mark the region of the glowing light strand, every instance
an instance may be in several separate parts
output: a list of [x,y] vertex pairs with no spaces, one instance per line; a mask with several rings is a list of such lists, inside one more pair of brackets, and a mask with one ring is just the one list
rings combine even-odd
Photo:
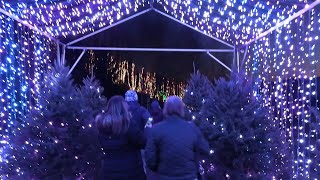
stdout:
[[[189,0],[185,1],[175,0],[160,0],[154,2],[154,7],[169,14],[185,23],[195,27],[207,34],[221,39],[233,44],[238,45],[244,44],[248,40],[263,32],[303,8],[309,2],[297,0],[291,1],[287,0],[274,2],[254,0],[248,1],[238,1],[234,0],[222,1],[201,1]],[[11,13],[16,15],[42,31],[54,36],[64,36],[86,34],[113,23],[142,9],[148,8],[150,4],[150,0],[127,0],[121,1],[113,0],[109,1],[99,0],[71,0],[73,1],[66,0],[57,2],[53,1],[35,1],[32,3],[17,2],[7,3],[1,0],[0,7]]]
[[320,140],[314,125],[319,124],[318,120],[311,118],[310,106],[319,108],[317,92],[317,78],[320,74],[316,72],[318,61],[315,50],[319,45],[320,26],[314,21],[320,17],[320,14],[316,8],[311,11],[278,29],[270,35],[250,46],[253,49],[249,50],[248,60],[245,65],[247,75],[254,74],[262,86],[260,91],[264,97],[265,105],[269,107],[271,113],[275,116],[274,119],[285,132],[287,139],[291,144],[291,148],[294,156],[293,174],[293,178],[312,179],[317,178],[320,168],[314,161],[317,156],[312,152],[317,150],[316,145]]
[[23,125],[31,109],[37,104],[37,100],[39,85],[43,78],[42,76],[51,59],[49,56],[51,50],[50,45],[50,41],[46,38],[41,38],[39,34],[27,28],[21,24],[16,22],[12,19],[0,13],[0,78],[1,76],[0,85],[1,90],[0,93],[0,138],[1,148],[0,163],[5,162],[6,149],[10,143],[10,137],[14,135],[21,129],[17,128],[19,124]]
[[133,63],[126,61],[116,61],[112,55],[108,55],[108,65],[107,72],[111,75],[113,80],[115,84],[124,84],[128,85],[130,89],[133,89],[139,92],[150,95],[151,98],[156,98],[162,100],[162,95],[170,96],[168,95],[176,95],[181,97],[183,96],[186,85],[184,82],[180,82],[173,79],[168,79],[156,77],[156,73],[148,72],[142,67],[139,67]]

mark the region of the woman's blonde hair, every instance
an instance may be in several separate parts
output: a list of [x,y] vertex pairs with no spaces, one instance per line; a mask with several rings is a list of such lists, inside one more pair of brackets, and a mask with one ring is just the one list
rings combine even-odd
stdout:
[[111,129],[112,133],[118,135],[124,133],[128,130],[130,122],[130,114],[128,110],[128,106],[127,103],[122,96],[112,96],[108,102],[104,113],[100,114],[96,117],[96,123],[98,127],[102,129],[106,128]]
[[180,97],[176,96],[169,96],[166,101],[165,103],[163,112],[166,117],[170,116],[171,115],[177,115],[181,117],[184,117],[184,104],[181,99]]

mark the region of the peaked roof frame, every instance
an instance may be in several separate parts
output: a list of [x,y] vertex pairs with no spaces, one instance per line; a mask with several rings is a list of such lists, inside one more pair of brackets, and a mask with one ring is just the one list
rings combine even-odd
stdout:
[[[153,7],[154,0],[150,0],[150,8],[147,9],[132,15],[115,23],[83,36],[66,44],[63,43],[54,37],[47,33],[42,31],[35,26],[32,25],[27,22],[22,20],[17,16],[5,10],[0,7],[0,12],[9,17],[33,30],[46,37],[56,42],[57,48],[57,59],[59,63],[64,64],[65,62],[65,55],[66,49],[81,49],[83,50],[79,57],[75,63],[70,70],[69,75],[80,60],[84,54],[86,50],[98,50],[121,51],[138,51],[167,52],[205,52],[214,60],[223,66],[231,72],[231,68],[229,67],[209,52],[224,52],[228,53],[233,52],[234,54],[233,62],[237,61],[236,62],[238,71],[240,70],[240,66],[239,53],[238,49],[234,46],[216,37],[211,36],[202,31],[167,14]],[[101,32],[105,31],[109,29],[125,22],[148,12],[153,11],[172,20],[198,32],[231,48],[229,49],[179,49],[157,48],[130,48],[108,47],[88,47],[70,46],[80,41],[84,40]],[[250,44],[264,37],[272,32],[278,28],[285,25],[289,22],[300,16],[311,9],[313,9],[316,5],[320,4],[320,0],[316,0],[310,4],[305,6],[304,8],[290,16],[284,20],[278,23],[272,27],[259,34],[254,38],[246,42],[244,45],[247,49]],[[62,46],[62,52],[60,52],[60,46]],[[246,53],[243,57],[242,61],[245,59]]]
[[[231,72],[231,68],[213,55],[210,53],[213,52],[234,53],[234,59],[236,56],[236,51],[234,46],[218,38],[209,35],[201,31],[190,25],[180,21],[173,17],[154,8],[152,3],[150,3],[150,8],[144,10],[128,17],[110,25],[88,34],[72,41],[64,45],[63,46],[63,52],[65,52],[65,48],[68,49],[74,49],[83,50],[79,57],[70,70],[69,74],[71,73],[78,63],[86,50],[96,50],[119,51],[134,51],[155,52],[202,52],[206,53],[214,60]],[[137,17],[149,12],[153,11],[159,14],[193,30],[204,35],[231,48],[226,49],[188,49],[166,48],[133,48],[113,47],[97,47],[71,46],[79,42],[85,40],[97,34],[105,31],[116,26],[126,22]],[[61,63],[65,63],[65,57],[63,54],[60,59],[61,59]]]

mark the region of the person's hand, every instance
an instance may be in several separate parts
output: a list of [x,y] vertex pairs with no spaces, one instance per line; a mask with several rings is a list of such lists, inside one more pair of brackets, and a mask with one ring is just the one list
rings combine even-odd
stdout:
[[153,118],[151,117],[149,118],[148,119],[148,120],[145,125],[145,128],[151,128],[152,126]]

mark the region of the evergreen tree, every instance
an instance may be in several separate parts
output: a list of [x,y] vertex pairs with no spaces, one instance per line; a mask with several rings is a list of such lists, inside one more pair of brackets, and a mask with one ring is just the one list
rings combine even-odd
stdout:
[[211,82],[207,77],[203,75],[198,71],[192,74],[191,73],[191,77],[186,88],[186,91],[183,98],[183,101],[189,110],[190,114],[195,118],[198,118],[201,109],[203,105],[211,94],[212,88],[213,86]]
[[[209,79],[198,71],[197,72],[192,73],[187,85],[185,95],[184,93],[183,101],[186,105],[185,114],[186,119],[194,122],[198,127],[205,137],[209,142],[213,142],[217,137],[217,131],[216,127],[209,123],[206,118],[205,119],[201,110],[203,106],[207,103],[212,93],[213,89],[213,85]],[[206,162],[206,170],[201,166],[199,168],[202,175],[204,171],[208,171],[209,166],[213,163],[205,157],[197,157],[201,165],[202,163],[200,162]],[[206,159],[206,161],[200,161],[200,160]]]
[[[207,175],[211,177],[210,179],[269,179],[274,176],[278,178],[290,179],[292,171],[291,166],[291,155],[288,144],[286,142],[284,135],[273,121],[267,110],[263,105],[262,99],[253,95],[253,90],[251,82],[245,79],[242,74],[232,73],[230,82],[223,78],[217,80],[212,93],[207,102],[203,105],[201,110],[202,118],[202,122],[199,127],[208,139],[213,152],[204,164]],[[208,121],[208,123],[203,122]]]
[[83,79],[83,85],[78,88],[77,91],[77,97],[79,104],[79,112],[81,113],[81,117],[88,121],[92,120],[97,114],[101,113],[102,110],[106,105],[107,100],[106,99],[102,94],[105,88],[101,87],[100,83],[95,77],[92,73],[91,76],[86,77],[88,78]]
[[9,141],[10,148],[7,148],[5,153],[7,154],[5,161],[7,163],[2,163],[1,174],[6,176],[10,179],[21,179],[21,177],[29,179],[33,178],[38,179],[74,179],[80,177],[93,177],[98,170],[102,153],[97,139],[97,133],[90,122],[86,121],[88,116],[81,111],[82,101],[77,97],[78,93],[73,83],[72,77],[68,76],[69,68],[57,64],[50,68],[46,74],[44,83],[41,85],[39,99],[37,105],[31,113],[26,125],[21,127],[14,137]]

